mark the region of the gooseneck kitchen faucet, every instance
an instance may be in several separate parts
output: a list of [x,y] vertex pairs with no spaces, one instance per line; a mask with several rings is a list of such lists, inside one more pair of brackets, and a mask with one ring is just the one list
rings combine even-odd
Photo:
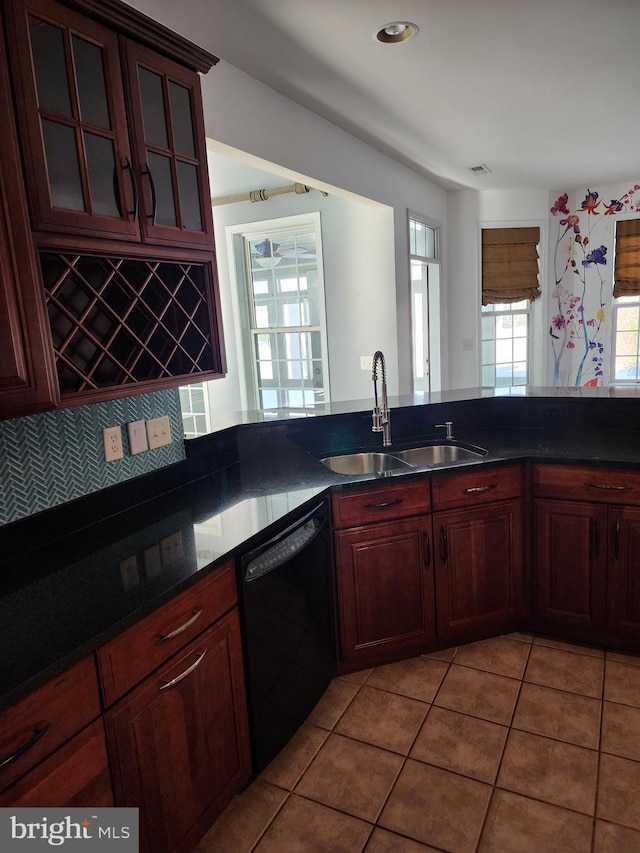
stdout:
[[[384,356],[381,351],[376,351],[373,356],[372,369],[372,378],[374,386],[374,406],[372,414],[372,432],[383,432],[383,446],[391,446],[390,419],[387,397],[386,368]],[[379,405],[378,398],[378,376],[377,371],[379,362],[381,370],[382,392],[382,406]]]

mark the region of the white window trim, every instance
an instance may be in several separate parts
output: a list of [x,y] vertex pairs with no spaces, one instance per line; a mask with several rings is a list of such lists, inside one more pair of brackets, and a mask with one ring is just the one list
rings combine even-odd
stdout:
[[[414,354],[413,311],[411,265],[412,260],[425,260],[430,264],[438,266],[438,294],[429,293],[429,317],[430,381],[431,391],[440,391],[444,386],[444,363],[442,346],[443,334],[443,304],[444,300],[443,285],[443,228],[441,222],[412,209],[408,207],[406,221],[407,261],[407,268],[409,303],[411,378],[412,386],[414,381]],[[421,256],[411,254],[410,224],[411,220],[417,221],[435,231],[435,257],[426,259]],[[432,354],[436,351],[436,357]]]
[[[615,353],[617,318],[617,311],[618,305],[617,301],[613,296],[613,291],[615,271],[615,253],[616,247],[615,228],[612,228],[611,250],[611,271],[610,312],[611,316],[609,342],[609,350],[610,356],[608,360],[608,366],[606,378],[606,385],[622,385],[626,387],[638,387],[640,382],[619,380],[615,380]],[[640,211],[628,211],[627,213],[615,214],[611,217],[612,224],[625,220],[640,219]]]

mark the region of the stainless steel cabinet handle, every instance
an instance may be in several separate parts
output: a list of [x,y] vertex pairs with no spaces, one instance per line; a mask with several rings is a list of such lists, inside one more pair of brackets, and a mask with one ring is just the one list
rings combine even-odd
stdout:
[[620,545],[620,519],[616,519],[615,529],[614,536],[614,555],[616,559],[619,557]]
[[170,640],[181,634],[195,623],[202,613],[202,609],[193,612],[192,617],[179,627],[167,634],[160,634],[157,642],[162,643]]
[[152,213],[147,217],[151,219],[152,225],[155,225],[155,223],[157,212],[157,200],[155,184],[153,178],[150,168],[149,168],[148,163],[143,170],[142,174],[148,177],[152,200]]
[[6,767],[20,757],[36,744],[40,739],[48,730],[50,727],[50,723],[48,723],[40,728],[36,728],[32,737],[25,743],[19,747],[10,755],[6,758],[0,761],[0,768]]
[[487,485],[475,487],[465,488],[463,491],[468,494],[477,493],[481,493],[489,491],[497,488],[497,483],[493,483]]
[[134,209],[127,212],[135,221],[138,217],[138,210],[139,206],[138,191],[136,180],[132,164],[127,157],[125,164],[124,169],[129,172],[131,183],[131,187],[133,195]]
[[424,534],[425,555],[425,559],[424,561],[426,565],[429,565],[431,561],[431,547],[429,534],[426,530]]
[[369,503],[365,505],[365,508],[384,508],[397,505],[403,502],[403,499],[395,499],[390,501],[377,503]]
[[605,484],[601,484],[595,483],[588,482],[584,483],[585,487],[605,490],[626,491],[630,491],[631,487],[620,486]]
[[594,553],[596,556],[599,554],[600,540],[599,523],[597,519],[592,520],[593,528]]
[[166,682],[159,687],[161,691],[173,687],[185,678],[199,666],[208,651],[205,649],[198,657],[195,662],[175,678],[168,682]]

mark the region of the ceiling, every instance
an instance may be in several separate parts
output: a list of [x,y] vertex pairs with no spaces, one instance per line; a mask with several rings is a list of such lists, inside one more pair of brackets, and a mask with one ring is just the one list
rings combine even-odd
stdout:
[[[189,0],[189,23],[181,30],[222,58],[446,188],[504,189],[527,188],[561,190],[635,180],[640,176],[640,0]],[[375,32],[390,21],[411,21],[421,28],[415,39],[399,44],[383,45],[374,38]],[[492,174],[473,175],[468,168],[486,163]]]

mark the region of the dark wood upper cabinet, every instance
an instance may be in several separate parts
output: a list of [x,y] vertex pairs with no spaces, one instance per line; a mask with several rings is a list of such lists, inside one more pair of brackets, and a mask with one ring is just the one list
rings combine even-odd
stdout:
[[56,243],[55,234],[87,236],[185,246],[196,245],[213,247],[213,232],[199,76],[197,72],[127,38],[95,20],[52,0],[23,0],[9,4],[13,62],[34,230],[48,232],[48,241]]
[[[31,235],[26,201],[21,174],[20,158],[15,132],[8,74],[4,53],[0,51],[0,418],[51,408],[56,398],[55,381],[47,336],[46,315],[39,279],[37,261]],[[0,42],[3,38],[2,22],[0,18]]]
[[7,0],[3,4],[8,62],[1,96],[3,189],[0,199],[0,417],[16,416],[55,406],[91,403],[222,376],[226,369],[223,344],[199,72],[208,71],[216,58],[118,0]]

